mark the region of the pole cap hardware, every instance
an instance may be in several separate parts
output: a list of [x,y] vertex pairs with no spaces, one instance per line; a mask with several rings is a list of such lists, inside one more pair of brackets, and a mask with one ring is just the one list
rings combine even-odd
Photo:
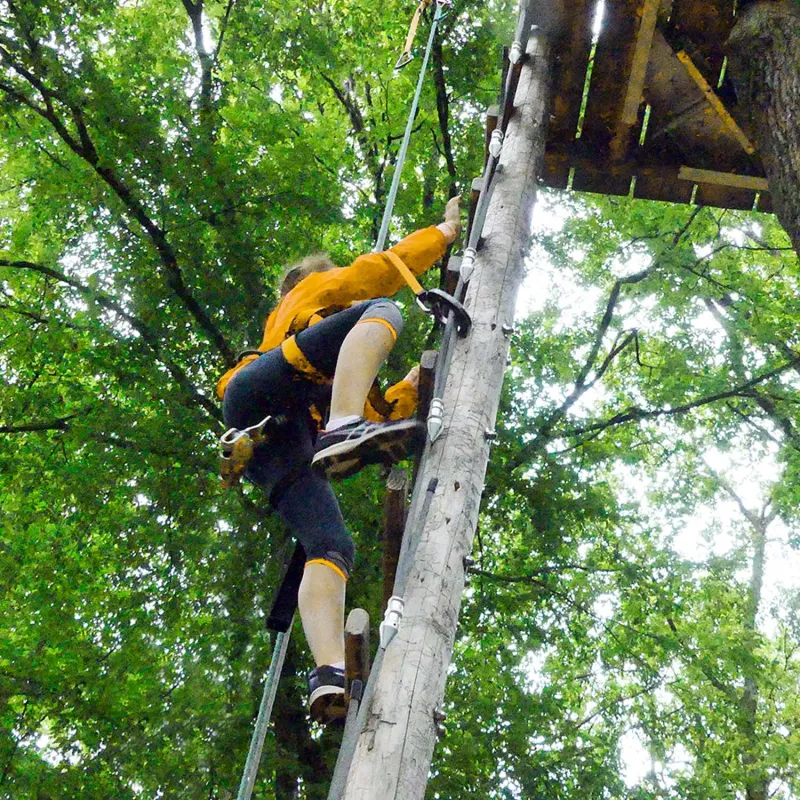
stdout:
[[437,736],[440,739],[444,737],[446,733],[446,729],[443,723],[446,719],[446,714],[439,709],[435,709],[433,713],[433,719]]

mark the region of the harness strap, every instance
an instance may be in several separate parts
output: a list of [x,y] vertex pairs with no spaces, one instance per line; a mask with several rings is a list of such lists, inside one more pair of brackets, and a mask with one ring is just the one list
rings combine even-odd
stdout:
[[423,286],[419,282],[416,277],[402,260],[393,252],[388,250],[383,253],[398,271],[416,296],[425,291]]

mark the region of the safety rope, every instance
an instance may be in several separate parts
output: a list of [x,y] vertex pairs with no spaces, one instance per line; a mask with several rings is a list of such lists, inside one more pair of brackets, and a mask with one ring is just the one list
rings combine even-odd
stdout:
[[[373,252],[380,252],[384,250],[389,227],[398,190],[402,171],[404,165],[422,90],[427,66],[439,24],[445,15],[444,9],[450,5],[450,0],[437,0],[433,19],[421,66],[416,88],[402,142],[398,154],[394,174],[375,247]],[[415,14],[421,13],[422,3]]]

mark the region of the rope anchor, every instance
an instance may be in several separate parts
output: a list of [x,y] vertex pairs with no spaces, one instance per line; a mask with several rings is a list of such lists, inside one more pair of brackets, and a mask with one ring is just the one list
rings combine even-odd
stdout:
[[[418,27],[421,16],[425,9],[431,4],[432,0],[420,0],[411,21],[403,50],[394,66],[394,70],[398,71],[411,62],[414,58],[411,51]],[[438,0],[437,6],[448,7],[452,7],[452,0]]]

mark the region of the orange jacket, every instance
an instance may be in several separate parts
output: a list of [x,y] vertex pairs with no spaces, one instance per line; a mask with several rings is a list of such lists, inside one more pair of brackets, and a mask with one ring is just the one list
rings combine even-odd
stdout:
[[[405,285],[403,278],[384,253],[370,253],[359,257],[348,267],[312,273],[299,282],[278,304],[268,317],[263,338],[258,350],[263,353],[280,345],[286,360],[313,382],[326,383],[331,382],[311,366],[295,343],[294,335],[324,318],[328,310],[336,307],[345,308],[364,300],[392,296]],[[433,265],[445,252],[447,244],[444,234],[436,227],[432,226],[414,232],[390,249],[418,276]],[[389,418],[403,418],[411,415],[416,405],[416,391],[411,384],[402,381],[386,391],[386,401],[396,403]],[[233,368],[221,377],[216,387],[217,395],[222,400],[226,386],[236,372],[259,356],[254,354],[245,357]],[[381,419],[369,405],[365,409],[365,415],[371,419]]]

